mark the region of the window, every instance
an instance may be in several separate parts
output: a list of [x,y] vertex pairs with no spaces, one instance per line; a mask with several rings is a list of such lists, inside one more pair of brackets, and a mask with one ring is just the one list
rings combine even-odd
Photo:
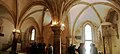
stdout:
[[35,29],[32,29],[31,40],[34,40],[35,38]]
[[90,25],[86,25],[85,28],[85,44],[86,54],[90,54],[90,47],[91,49],[90,45],[92,42],[92,35],[91,26]]

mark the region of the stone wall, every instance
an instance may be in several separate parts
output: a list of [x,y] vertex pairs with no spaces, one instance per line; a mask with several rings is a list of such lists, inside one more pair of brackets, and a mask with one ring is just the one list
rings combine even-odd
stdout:
[[3,31],[1,32],[5,35],[4,36],[0,36],[0,48],[1,50],[4,44],[8,44],[10,40],[11,42],[13,37],[12,35],[12,31],[14,28],[13,24],[9,21],[4,19],[2,20],[4,21],[2,25],[3,27]]
[[120,16],[119,19],[117,23],[118,27],[118,30],[119,38],[115,37],[117,36],[112,36],[112,54],[119,54],[120,52],[119,48],[120,50]]
[[54,35],[52,29],[51,31],[51,26],[44,26],[43,33],[44,43],[46,43],[47,47],[49,43],[53,45],[54,41]]

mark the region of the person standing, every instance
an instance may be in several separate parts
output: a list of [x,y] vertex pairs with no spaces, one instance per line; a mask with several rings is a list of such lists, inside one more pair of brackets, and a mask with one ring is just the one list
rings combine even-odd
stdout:
[[72,50],[73,53],[71,54],[76,54],[75,50],[76,52],[76,45],[73,45]]
[[85,50],[86,52],[84,45],[84,43],[80,43],[80,45],[77,50],[79,54],[85,54]]
[[43,54],[42,43],[38,43],[37,48],[37,54]]
[[91,43],[90,47],[91,45],[90,54],[98,54],[98,51],[96,47],[95,48],[95,44]]
[[53,46],[50,44],[49,43],[48,50],[48,54],[53,54]]
[[72,45],[73,47],[72,43],[68,48],[68,54],[72,54]]
[[31,46],[31,54],[37,54],[37,49],[36,42],[32,44],[34,45]]
[[43,54],[47,54],[47,48],[45,43],[43,43]]

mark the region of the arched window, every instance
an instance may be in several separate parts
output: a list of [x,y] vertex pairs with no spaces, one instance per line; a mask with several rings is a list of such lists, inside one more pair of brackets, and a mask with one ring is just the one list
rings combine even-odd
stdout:
[[90,25],[86,25],[85,28],[85,44],[86,54],[90,54],[90,47],[91,49],[90,45],[92,42],[92,30]]
[[34,40],[35,38],[35,29],[32,29],[31,40]]

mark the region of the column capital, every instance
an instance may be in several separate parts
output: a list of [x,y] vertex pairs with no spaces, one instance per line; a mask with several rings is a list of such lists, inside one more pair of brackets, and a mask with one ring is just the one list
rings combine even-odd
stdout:
[[62,26],[58,25],[55,25],[50,27],[53,29],[51,30],[55,33],[53,34],[58,34],[59,35],[61,31],[60,27]]

